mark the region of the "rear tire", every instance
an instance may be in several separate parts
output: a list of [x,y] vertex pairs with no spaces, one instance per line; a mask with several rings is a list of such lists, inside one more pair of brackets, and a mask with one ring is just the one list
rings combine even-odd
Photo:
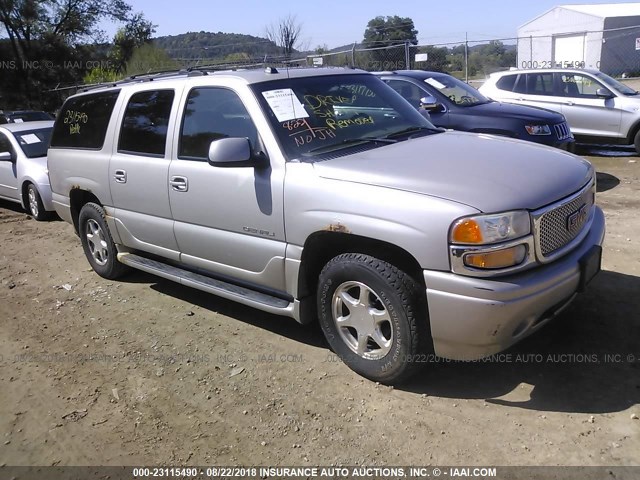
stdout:
[[411,377],[426,359],[426,345],[430,337],[429,333],[425,295],[419,284],[407,274],[389,263],[368,255],[353,253],[338,255],[327,263],[320,274],[317,296],[320,324],[324,334],[333,351],[354,371],[371,380],[387,384],[397,384]]
[[51,212],[46,211],[40,195],[37,189],[34,184],[30,183],[27,186],[27,200],[26,204],[28,213],[37,221],[45,221],[51,218]]
[[102,277],[108,279],[115,279],[121,276],[128,271],[128,267],[117,260],[117,250],[107,225],[103,208],[99,205],[94,203],[87,203],[82,208],[79,215],[79,232],[82,245],[86,256],[90,264],[95,272]]

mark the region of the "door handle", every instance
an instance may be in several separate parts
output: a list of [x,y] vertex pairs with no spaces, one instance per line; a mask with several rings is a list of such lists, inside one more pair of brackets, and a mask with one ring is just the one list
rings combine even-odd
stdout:
[[126,183],[127,179],[127,175],[125,170],[119,169],[114,171],[114,178],[116,183]]
[[572,101],[566,101],[565,104],[570,106],[574,105],[574,102]]
[[170,178],[170,183],[172,190],[180,192],[184,192],[188,190],[188,180],[186,177],[180,176],[174,176]]

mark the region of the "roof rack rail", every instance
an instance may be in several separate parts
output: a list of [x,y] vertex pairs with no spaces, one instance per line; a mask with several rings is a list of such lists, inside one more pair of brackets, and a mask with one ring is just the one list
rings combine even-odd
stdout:
[[106,87],[113,87],[129,83],[151,81],[158,79],[171,77],[181,75],[189,75],[190,69],[182,69],[171,69],[155,71],[132,75],[123,79],[111,82],[104,82],[88,85],[81,85],[77,87],[79,91],[85,92],[94,89]]

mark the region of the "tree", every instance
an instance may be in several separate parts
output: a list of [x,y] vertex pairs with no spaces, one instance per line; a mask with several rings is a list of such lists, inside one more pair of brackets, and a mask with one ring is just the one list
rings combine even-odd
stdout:
[[445,47],[426,46],[420,48],[420,53],[428,53],[428,59],[424,67],[425,70],[430,70],[434,71],[443,72],[447,69],[449,63],[448,56],[448,49]]
[[401,44],[408,42],[414,45],[418,44],[417,37],[418,32],[415,28],[413,20],[409,17],[389,16],[378,16],[368,22],[367,27],[364,33],[364,46],[367,48],[373,48],[384,47]]
[[118,81],[119,77],[116,71],[108,69],[101,67],[96,67],[89,71],[83,78],[83,83],[90,85],[95,84],[106,82],[113,82]]
[[105,18],[125,22],[131,7],[123,0],[0,0],[0,21],[4,26],[13,48],[16,59],[21,61],[31,59],[30,55],[37,41],[60,40],[69,45],[73,44],[91,37],[95,38],[103,32],[98,27],[98,23]]
[[279,20],[277,24],[271,24],[266,29],[266,37],[281,48],[284,56],[287,59],[291,58],[291,55],[299,44],[302,25],[298,23],[296,17],[288,14],[287,16]]
[[143,13],[137,13],[128,20],[125,26],[119,29],[114,37],[114,47],[110,56],[113,65],[113,69],[117,72],[122,71],[136,48],[150,42],[152,36],[155,31],[156,25],[145,19]]
[[165,50],[159,48],[152,44],[148,43],[140,46],[135,49],[129,61],[126,66],[125,75],[126,77],[134,75],[148,73],[156,71],[179,69],[179,63],[168,56]]
[[[405,49],[400,48],[390,49],[382,49],[386,47],[409,45],[416,45],[418,32],[414,26],[413,20],[409,17],[389,16],[378,16],[368,22],[364,35],[363,44],[365,48],[377,49],[369,51],[362,68],[377,70],[388,70],[410,68],[406,63]],[[415,52],[411,48],[409,57],[411,58]]]
[[479,73],[486,75],[506,67],[515,65],[516,61],[516,52],[513,46],[510,52],[501,41],[494,40],[486,44],[475,47],[469,57],[469,63],[470,67],[469,72],[472,75]]
[[104,38],[104,34],[99,27],[101,21],[106,19],[121,22],[129,20],[131,7],[123,0],[0,0],[0,21],[6,32],[15,68],[2,80],[17,86],[13,98],[18,107],[27,108],[44,103],[44,91],[59,83],[79,81],[87,71],[86,62],[81,67],[65,65],[70,60],[86,54],[91,50],[85,45],[91,41],[95,42]]
[[251,62],[251,57],[247,53],[243,52],[239,52],[233,53],[225,56],[223,62],[227,64],[245,65]]

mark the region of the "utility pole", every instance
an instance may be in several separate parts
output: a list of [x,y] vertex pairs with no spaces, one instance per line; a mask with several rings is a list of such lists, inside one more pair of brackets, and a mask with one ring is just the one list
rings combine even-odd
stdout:
[[468,34],[469,33],[465,32],[465,81],[467,84],[469,80],[468,75]]
[[405,40],[405,69],[410,69],[410,50],[409,46],[410,44],[409,40]]

